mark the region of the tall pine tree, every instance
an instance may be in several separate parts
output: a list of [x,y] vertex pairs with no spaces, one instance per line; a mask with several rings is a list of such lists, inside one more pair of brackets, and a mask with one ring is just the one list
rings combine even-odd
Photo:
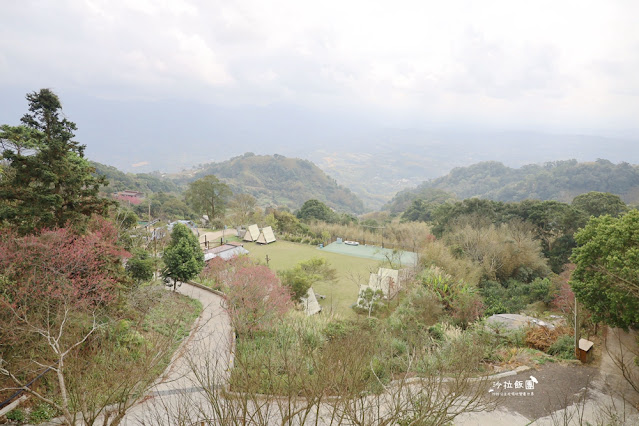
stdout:
[[105,177],[95,177],[93,168],[84,157],[85,146],[72,140],[77,125],[63,117],[60,99],[49,89],[43,89],[26,95],[30,110],[21,119],[24,126],[31,130],[31,136],[35,139],[36,153],[24,153],[17,150],[6,149],[2,154],[2,158],[8,163],[0,177],[0,221],[18,229],[23,234],[32,233],[44,228],[62,227],[68,224],[79,224],[93,214],[105,214],[110,202],[98,195],[100,186],[106,185]]

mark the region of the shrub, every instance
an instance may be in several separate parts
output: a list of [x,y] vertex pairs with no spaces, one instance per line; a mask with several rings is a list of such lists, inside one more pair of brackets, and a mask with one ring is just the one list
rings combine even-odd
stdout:
[[561,359],[574,359],[574,340],[573,336],[569,335],[560,336],[548,349],[548,353],[557,357]]
[[411,292],[407,294],[398,307],[391,315],[388,320],[389,326],[394,335],[402,338],[412,346],[418,347],[426,336],[424,330],[428,327],[438,322],[443,312],[442,304],[434,293],[421,286],[417,286]]
[[6,414],[6,418],[9,420],[20,423],[24,422],[26,418],[26,416],[23,410],[19,408],[18,408],[11,411]]
[[531,327],[526,330],[526,344],[530,347],[546,352],[549,351],[550,347],[561,337],[568,335],[569,337],[570,329],[563,327],[557,327],[553,329],[546,327]]
[[470,323],[478,319],[483,314],[483,304],[475,287],[464,285],[457,291],[450,304],[451,306],[452,314],[455,324],[460,326],[464,329],[466,329]]
[[55,416],[56,410],[50,405],[46,403],[41,403],[34,407],[29,414],[29,421],[35,423],[40,423],[49,420]]
[[397,338],[393,338],[391,342],[391,344],[392,352],[393,356],[399,356],[403,355],[407,352],[408,348],[406,342],[402,340]]
[[349,321],[337,320],[328,323],[324,329],[323,333],[328,340],[332,340],[342,338],[349,334],[354,329],[354,325]]
[[489,315],[503,313],[518,313],[525,309],[527,305],[538,301],[542,301],[547,305],[553,300],[555,293],[555,286],[547,279],[536,278],[532,283],[526,283],[511,279],[502,284],[496,281],[483,281],[480,286],[480,292],[483,297],[485,309],[485,313]]
[[537,278],[533,281],[529,285],[530,304],[536,301],[541,301],[548,306],[554,298],[556,292],[554,287],[550,280],[546,278],[546,279]]
[[438,341],[443,341],[445,338],[445,332],[443,326],[439,323],[429,327],[428,330],[429,335],[435,340]]

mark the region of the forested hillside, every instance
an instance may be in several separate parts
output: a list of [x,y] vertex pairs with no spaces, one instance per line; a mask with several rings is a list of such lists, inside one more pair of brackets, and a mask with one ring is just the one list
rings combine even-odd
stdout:
[[147,194],[161,192],[179,192],[180,190],[176,184],[171,180],[150,174],[143,173],[137,174],[123,172],[114,167],[95,162],[90,162],[91,166],[95,167],[97,174],[105,176],[110,184],[103,190],[107,192],[113,192],[125,190],[136,190]]
[[540,165],[527,165],[517,169],[508,167],[499,162],[483,162],[470,166],[453,169],[448,175],[432,180],[427,181],[415,188],[399,192],[384,208],[396,212],[402,212],[414,200],[433,189],[443,190],[461,199],[477,197],[501,201],[520,201],[526,199],[555,200],[569,202],[577,195],[591,191],[606,192],[619,195],[628,203],[639,203],[639,169],[635,166],[625,163],[614,164],[607,160],[600,159],[594,162],[580,163],[574,160],[551,162]]
[[258,200],[258,204],[265,206],[269,205],[286,206],[292,209],[299,208],[307,199],[318,199],[336,210],[355,213],[361,213],[364,209],[362,201],[348,189],[338,185],[334,179],[328,176],[314,164],[310,161],[278,155],[257,155],[250,153],[242,155],[220,163],[213,163],[204,165],[189,173],[174,176],[175,183],[182,184],[212,174],[228,184],[234,192],[250,193]]

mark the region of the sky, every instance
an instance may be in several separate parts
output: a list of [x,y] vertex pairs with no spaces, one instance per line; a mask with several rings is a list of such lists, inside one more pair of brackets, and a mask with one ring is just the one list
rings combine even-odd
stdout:
[[[0,122],[15,125],[26,108],[25,93],[44,87],[52,88],[61,98],[67,115],[77,123],[88,153],[128,167],[156,161],[146,154],[152,147],[163,154],[185,137],[204,147],[203,160],[238,154],[247,147],[267,152],[270,141],[318,146],[340,134],[339,144],[348,144],[348,134],[374,132],[376,128],[428,129],[433,127],[472,128],[613,136],[639,138],[639,3],[635,0],[524,1],[516,0],[383,1],[227,0],[0,0],[0,94]],[[298,131],[286,131],[292,120],[297,120]],[[127,152],[137,142],[145,149]]]

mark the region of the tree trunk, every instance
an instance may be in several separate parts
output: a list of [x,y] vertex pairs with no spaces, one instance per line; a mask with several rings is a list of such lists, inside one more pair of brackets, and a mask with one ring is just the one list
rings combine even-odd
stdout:
[[63,416],[70,426],[74,424],[73,417],[69,410],[69,405],[68,396],[67,392],[66,385],[63,373],[64,363],[64,358],[60,357],[56,371],[57,373],[59,383],[62,402],[61,407],[63,410]]

